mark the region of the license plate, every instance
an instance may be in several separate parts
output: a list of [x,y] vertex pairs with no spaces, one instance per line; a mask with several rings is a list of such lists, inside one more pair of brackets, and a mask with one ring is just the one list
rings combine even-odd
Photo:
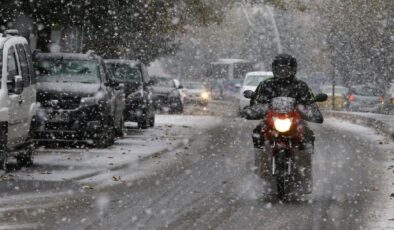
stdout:
[[52,113],[49,117],[48,121],[49,120],[51,122],[68,122],[69,120],[69,114],[67,113]]

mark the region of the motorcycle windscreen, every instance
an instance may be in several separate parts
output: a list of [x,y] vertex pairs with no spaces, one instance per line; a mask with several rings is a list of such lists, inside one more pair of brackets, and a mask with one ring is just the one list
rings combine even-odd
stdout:
[[276,112],[283,114],[293,111],[296,105],[296,101],[294,98],[288,97],[276,97],[271,100],[271,108]]

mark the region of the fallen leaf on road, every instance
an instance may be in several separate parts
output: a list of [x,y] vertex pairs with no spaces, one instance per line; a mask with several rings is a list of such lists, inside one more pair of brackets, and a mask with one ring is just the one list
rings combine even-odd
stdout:
[[394,198],[394,194],[393,192],[390,196],[390,197]]
[[113,181],[121,181],[121,177],[119,175],[118,177],[114,176],[112,177]]
[[82,186],[82,189],[86,190],[90,190],[95,189],[91,186],[89,185],[86,185]]

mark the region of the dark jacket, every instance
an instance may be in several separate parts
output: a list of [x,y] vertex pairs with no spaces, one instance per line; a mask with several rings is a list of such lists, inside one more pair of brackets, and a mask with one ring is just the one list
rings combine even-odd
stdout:
[[252,104],[256,103],[264,104],[269,103],[272,98],[279,97],[288,97],[295,98],[298,104],[308,105],[314,103],[315,101],[314,95],[308,85],[304,82],[294,77],[290,79],[284,79],[273,77],[260,83],[255,92],[255,96],[254,100],[250,100]]
[[278,97],[290,97],[296,99],[297,104],[299,105],[298,108],[304,120],[317,123],[323,123],[323,117],[320,111],[315,103],[315,99],[314,95],[309,87],[305,82],[301,81],[294,77],[290,79],[283,79],[274,77],[266,80],[260,83],[255,92],[255,96],[251,100],[251,106],[248,112],[248,116],[252,119],[260,118],[264,116],[265,112],[268,108],[266,105],[270,103],[271,99]]

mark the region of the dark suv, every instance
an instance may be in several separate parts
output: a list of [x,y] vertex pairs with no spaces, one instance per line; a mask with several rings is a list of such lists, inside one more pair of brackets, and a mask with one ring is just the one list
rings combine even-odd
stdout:
[[34,125],[35,140],[40,141],[67,141],[92,140],[94,145],[98,147],[106,147],[114,143],[114,137],[123,135],[124,120],[123,117],[123,112],[125,105],[124,90],[122,85],[112,79],[105,66],[103,59],[96,55],[92,54],[48,53],[38,53],[33,57],[37,75],[37,101],[41,103],[41,107],[37,113]]
[[126,97],[126,105],[124,113],[125,121],[138,122],[138,127],[143,129],[154,126],[155,120],[155,111],[152,96],[152,90],[150,86],[149,76],[144,64],[138,61],[124,60],[117,60],[114,59],[110,60],[105,60],[106,66],[110,73],[114,76],[114,80],[122,84],[124,84]]

